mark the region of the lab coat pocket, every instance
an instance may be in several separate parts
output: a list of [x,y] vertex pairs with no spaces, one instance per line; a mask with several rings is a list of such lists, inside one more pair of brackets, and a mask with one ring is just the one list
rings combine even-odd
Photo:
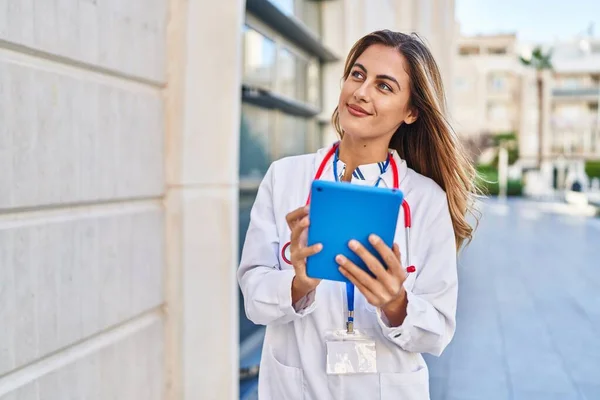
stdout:
[[303,371],[298,368],[288,366],[283,364],[276,358],[272,348],[266,353],[268,366],[265,371],[268,375],[266,388],[269,393],[265,398],[272,399],[279,399],[300,400],[304,399],[304,380]]
[[399,399],[414,400],[429,400],[429,380],[427,367],[423,366],[418,370],[414,372],[404,373],[380,373],[381,400],[395,400]]

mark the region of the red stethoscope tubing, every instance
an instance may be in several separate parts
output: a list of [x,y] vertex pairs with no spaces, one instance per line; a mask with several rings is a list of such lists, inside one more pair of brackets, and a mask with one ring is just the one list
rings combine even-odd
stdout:
[[[406,269],[408,273],[415,272],[415,267],[410,262],[410,240],[411,218],[411,211],[408,203],[404,198],[402,205],[404,217],[404,222],[406,237],[406,255],[408,266]],[[325,168],[330,159],[333,157],[340,143],[335,143],[326,154],[319,166],[313,180],[319,180],[322,175]],[[393,189],[399,189],[399,175],[396,161],[392,155],[390,158],[390,163],[393,175]],[[292,265],[291,261],[286,257],[285,252],[292,243],[288,242],[282,247],[281,254],[282,258],[287,264]],[[306,205],[310,204],[310,192],[307,198]]]

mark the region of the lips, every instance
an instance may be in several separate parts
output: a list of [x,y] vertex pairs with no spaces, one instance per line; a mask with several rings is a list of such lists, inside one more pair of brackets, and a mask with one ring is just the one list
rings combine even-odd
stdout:
[[369,113],[361,107],[356,105],[351,104],[347,104],[347,108],[350,113],[355,116],[361,117],[365,117],[371,115],[370,113]]

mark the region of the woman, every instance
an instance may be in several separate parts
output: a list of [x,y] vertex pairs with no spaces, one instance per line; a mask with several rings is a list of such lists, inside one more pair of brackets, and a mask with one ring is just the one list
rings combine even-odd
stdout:
[[[262,182],[252,211],[238,275],[248,318],[255,323],[267,326],[261,362],[259,393],[260,399],[429,399],[428,370],[421,353],[440,355],[454,335],[457,294],[457,251],[473,234],[465,215],[471,211],[475,192],[474,172],[445,118],[445,101],[439,70],[430,52],[418,37],[385,30],[372,33],[359,40],[351,50],[345,65],[343,87],[332,120],[341,138],[336,148],[327,147],[314,154],[285,158],[273,163]],[[401,213],[392,250],[373,235],[370,240],[387,264],[387,270],[360,243],[350,242],[349,247],[358,254],[375,274],[374,279],[342,256],[337,259],[341,271],[356,286],[355,327],[369,334],[376,347],[376,373],[341,375],[327,373],[327,332],[345,327],[346,289],[343,283],[317,280],[306,276],[306,259],[320,251],[321,245],[307,246],[308,208],[305,204],[312,180],[319,166],[323,166],[319,179],[348,181],[357,184],[393,187],[395,173],[412,213],[411,262],[417,268],[415,273],[407,273],[404,225]],[[385,167],[392,158],[396,169]]]

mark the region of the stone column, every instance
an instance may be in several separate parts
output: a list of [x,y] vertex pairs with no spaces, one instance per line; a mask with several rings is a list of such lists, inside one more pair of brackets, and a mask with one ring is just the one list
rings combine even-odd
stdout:
[[170,0],[168,32],[168,59],[166,101],[167,112],[166,159],[167,183],[166,200],[167,280],[166,291],[167,325],[166,330],[167,398],[172,400],[213,399],[238,399],[238,306],[236,272],[237,260],[238,182],[241,67],[241,28],[244,20],[245,4],[243,0],[237,0],[227,7],[220,3],[200,0]]

